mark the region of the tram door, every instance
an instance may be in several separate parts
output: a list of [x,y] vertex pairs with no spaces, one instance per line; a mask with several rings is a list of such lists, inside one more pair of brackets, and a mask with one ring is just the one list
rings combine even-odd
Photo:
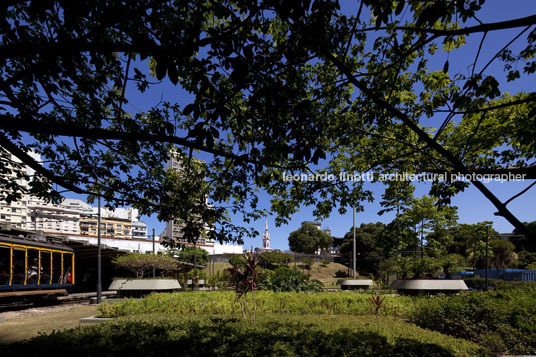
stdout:
[[51,256],[51,252],[47,251],[41,251],[40,254],[41,254],[40,259],[41,263],[40,280],[40,285],[50,284],[51,280],[51,267],[52,269],[51,261],[52,257]]
[[57,252],[53,252],[52,273],[52,284],[60,284],[61,282],[61,274],[62,260],[61,253]]
[[26,271],[26,248],[13,247],[13,270],[12,285],[22,285],[25,283]]
[[0,286],[4,285],[8,285],[10,280],[11,271],[10,267],[11,249],[10,247],[2,246],[0,246]]

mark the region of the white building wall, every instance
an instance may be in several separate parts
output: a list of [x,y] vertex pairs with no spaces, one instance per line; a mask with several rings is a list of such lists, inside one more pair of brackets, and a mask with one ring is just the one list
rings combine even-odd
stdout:
[[80,234],[80,214],[77,210],[61,207],[63,206],[55,205],[33,197],[30,197],[28,204],[28,208],[30,221],[26,228],[31,231],[38,230],[48,233],[55,234]]
[[132,237],[134,239],[148,239],[147,229],[147,225],[143,222],[139,221],[137,222],[133,222],[131,227]]
[[214,245],[213,252],[209,252],[209,254],[243,254],[243,245],[229,244],[220,244],[219,242],[215,242]]
[[[4,201],[0,201],[0,225],[5,225],[10,228],[27,229],[27,224],[29,220],[27,207],[28,201],[27,195],[24,195],[20,201],[8,203]],[[17,178],[15,171],[9,175],[2,175],[0,179],[5,180],[16,180],[20,186],[27,187],[28,183],[25,178]],[[10,162],[22,163],[17,157],[5,151],[1,151],[2,160],[7,162],[8,168]],[[26,175],[30,174],[27,167],[26,170]],[[22,170],[16,170],[20,172]]]
[[[132,252],[138,252],[145,253],[153,251],[153,247],[152,240],[131,240],[119,239],[101,238],[101,244],[112,247]],[[80,241],[88,242],[91,244],[98,245],[98,239],[93,237],[89,237],[69,236],[69,239]],[[166,251],[167,249],[158,242],[155,242],[155,250],[157,253]]]

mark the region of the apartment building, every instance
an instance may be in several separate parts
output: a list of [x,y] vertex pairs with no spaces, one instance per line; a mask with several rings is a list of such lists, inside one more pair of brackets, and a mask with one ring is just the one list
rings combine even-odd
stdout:
[[[166,222],[166,227],[161,236],[169,238],[181,244],[190,245],[184,238],[183,240],[184,232],[183,234],[184,223],[177,220]],[[179,171],[179,172],[183,170],[183,166],[179,156],[176,152],[172,151],[170,154],[170,159],[166,163],[166,169],[171,169]],[[206,239],[203,237],[199,237],[196,244],[205,246],[209,248],[214,246],[214,241]],[[191,160],[196,160],[201,163],[201,161],[194,158]],[[210,229],[207,225],[206,230]]]
[[28,211],[29,221],[27,224],[26,229],[32,231],[42,231],[47,234],[76,235],[80,234],[80,215],[79,211],[60,205],[55,205],[34,197],[30,197],[28,200]]
[[[235,244],[221,244],[219,243],[201,236],[198,239],[196,245],[201,248],[206,250],[210,255],[217,254],[215,255],[224,254],[242,254],[244,246]],[[192,245],[183,238],[184,234],[183,230],[185,224],[177,220],[176,220],[166,222],[165,230],[161,233],[161,237],[169,238],[182,245]],[[166,163],[166,169],[171,169],[181,171],[183,168],[181,161],[176,153],[172,152],[169,159]],[[205,225],[206,232],[211,228],[207,225]]]
[[[132,224],[129,220],[115,217],[101,217],[101,238],[131,239],[132,239]],[[80,234],[95,237],[98,235],[98,217],[91,215],[82,215],[80,217]]]
[[[2,195],[0,198],[0,224],[6,228],[12,228],[25,229],[28,221],[28,196],[24,194],[21,200],[8,203],[4,200],[1,200]],[[4,149],[0,147],[0,156],[1,166],[10,170],[0,172],[0,179],[5,182],[16,181],[18,185],[24,188],[28,188],[28,178],[31,173],[28,169],[21,165],[22,163],[19,159]],[[4,192],[4,194],[8,194],[10,192]]]

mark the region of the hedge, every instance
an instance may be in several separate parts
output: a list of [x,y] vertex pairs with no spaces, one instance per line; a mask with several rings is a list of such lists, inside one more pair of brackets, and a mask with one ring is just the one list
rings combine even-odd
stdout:
[[[497,353],[536,354],[536,284],[499,284],[496,291],[484,292],[469,292],[456,295],[447,295],[412,297],[387,294],[384,302],[379,311],[379,315],[408,319],[416,325],[458,338],[468,339]],[[239,306],[233,304],[234,292],[197,292],[195,293],[163,294],[154,294],[142,300],[127,300],[119,303],[99,305],[100,316],[105,317],[129,316],[154,312],[185,315],[198,314],[240,316]],[[294,315],[305,315],[316,314],[325,316],[338,315],[365,316],[374,313],[374,306],[369,302],[370,293],[345,292],[331,293],[276,293],[268,291],[260,291],[256,293],[258,313],[263,314],[284,313]]]
[[[516,289],[531,290],[536,291],[536,282],[507,281],[499,279],[488,279],[488,290],[507,290]],[[472,278],[464,280],[468,288],[478,290],[485,290],[486,285],[485,283],[485,279],[481,278]]]
[[481,292],[474,292],[452,296],[439,296],[416,300],[416,309],[411,315],[411,321],[420,326],[453,336],[467,339],[487,347],[496,353],[509,354],[536,354],[536,289],[534,284],[510,285],[501,284],[497,291]]
[[[162,293],[158,294],[152,294],[141,300],[128,299],[121,302],[111,303],[105,303],[99,306],[99,317],[116,317],[148,313],[187,314],[191,313],[204,314],[234,314],[238,316],[240,312],[239,304],[234,304],[235,294],[231,292],[182,292],[173,294]],[[327,292],[317,293],[275,292],[269,291],[256,291],[256,299],[257,311],[261,313],[288,313],[297,315],[312,314],[328,315],[332,314],[365,315],[374,313],[374,307],[369,300],[371,295],[353,292],[347,292],[331,293]],[[407,317],[414,309],[415,298],[404,296],[396,296],[388,294],[379,311],[380,315]]]
[[277,315],[260,317],[256,325],[233,318],[213,316],[175,316],[155,314],[133,316],[108,323],[59,332],[6,346],[0,347],[0,355],[42,356],[46,355],[63,356],[120,356],[124,355],[141,356],[308,356],[483,356],[489,355],[486,350],[474,344],[426,330],[390,317],[372,316],[365,317],[343,316],[320,316],[316,315],[302,316]]

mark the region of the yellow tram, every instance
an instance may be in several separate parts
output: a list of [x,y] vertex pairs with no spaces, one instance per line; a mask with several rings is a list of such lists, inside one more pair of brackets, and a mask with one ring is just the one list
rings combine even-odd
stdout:
[[0,233],[0,298],[18,296],[57,295],[66,294],[73,286],[75,282],[74,270],[75,264],[75,255],[73,249],[62,244],[47,241],[44,237],[40,236],[19,237]]

